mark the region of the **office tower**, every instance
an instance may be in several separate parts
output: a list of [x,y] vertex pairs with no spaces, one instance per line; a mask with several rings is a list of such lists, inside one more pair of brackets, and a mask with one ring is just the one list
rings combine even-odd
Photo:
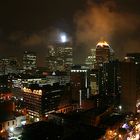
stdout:
[[140,98],[140,87],[139,89],[140,85],[140,64],[137,64],[133,62],[121,62],[120,66],[121,80],[121,89],[120,104],[122,107],[121,111],[126,112],[131,112],[135,113],[140,111],[139,108],[140,108],[139,104]]
[[18,74],[19,64],[19,63],[15,57],[11,57],[7,58],[4,58],[0,59],[0,75],[6,75],[12,73],[16,74],[17,72]]
[[48,51],[48,53],[46,59],[46,66],[47,70],[52,71],[56,71],[57,67],[56,54],[55,50],[53,46],[49,46]]
[[100,72],[99,81],[100,79],[99,83],[100,83],[99,87],[100,85],[99,90],[101,91],[98,91],[102,94],[104,94],[110,96],[116,96],[119,92],[118,85],[119,87],[120,80],[119,65],[119,61],[110,61],[112,62],[104,63],[102,68],[101,68],[99,72]]
[[25,51],[23,57],[23,69],[26,70],[31,70],[36,69],[37,65],[37,57],[35,53],[33,52],[31,52]]
[[96,57],[97,67],[100,66],[102,66],[102,64],[110,61],[113,60],[114,56],[114,52],[112,48],[110,47],[108,43],[104,41],[105,42],[99,42],[96,46]]
[[73,65],[73,55],[71,54],[73,54],[72,51],[73,51],[72,48],[73,47],[65,47],[64,50],[64,66],[65,70],[70,70],[72,65]]
[[90,55],[85,59],[85,64],[91,69],[95,67],[96,61],[96,50],[95,49],[91,49],[90,51]]
[[49,45],[48,52],[46,59],[46,66],[49,71],[58,71],[56,70],[62,71],[66,71],[70,70],[71,67],[73,63],[72,48],[70,43],[58,43],[54,44],[50,46]]
[[39,86],[38,84],[33,84],[28,87],[24,87],[23,90],[23,98],[29,119],[33,119],[35,121],[43,120],[44,119],[48,116],[49,112],[54,112],[58,110],[60,110],[64,108],[68,105],[69,101],[69,98],[66,96],[70,96],[70,89],[68,84],[64,86],[58,84],[50,85]]
[[55,48],[56,54],[56,60],[57,66],[57,70],[64,71],[65,69],[65,50],[64,52],[65,48],[62,46],[58,46],[60,45],[54,47],[57,47]]
[[89,98],[90,94],[89,93],[89,77],[88,75],[89,73],[87,69],[82,69],[80,66],[76,67],[76,66],[71,69],[70,78],[71,89],[72,97],[72,101],[73,101],[80,104],[81,106],[81,100],[85,100],[85,99]]
[[90,72],[90,89],[91,95],[95,96],[95,95],[99,94],[99,80],[98,79],[99,75],[99,71],[96,69],[92,69]]
[[117,61],[111,61],[107,63],[103,63],[99,68],[95,69],[92,70],[90,74],[90,81],[91,95],[96,96],[94,95],[98,95],[102,101],[100,102],[103,106],[108,105],[106,106],[119,103],[119,96],[121,91],[120,86],[120,80],[119,61],[115,60]]

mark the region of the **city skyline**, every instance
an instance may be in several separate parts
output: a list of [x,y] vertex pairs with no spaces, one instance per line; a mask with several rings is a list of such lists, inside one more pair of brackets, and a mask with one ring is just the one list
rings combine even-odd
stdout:
[[100,140],[111,140],[116,139],[120,140],[131,139],[140,140],[140,45],[140,11],[139,9],[140,1],[136,0],[58,0],[13,0],[11,1],[2,1],[0,5],[0,115],[0,140],[32,140],[36,139],[61,140],[80,139],[89,140],[93,139]]
[[44,66],[45,58],[41,57],[47,55],[46,54],[49,41],[56,41],[60,33],[65,32],[68,36],[68,37],[72,38],[74,42],[73,48],[74,52],[74,56],[76,56],[75,63],[82,63],[89,52],[90,48],[95,48],[97,43],[102,39],[107,41],[114,50],[118,58],[124,57],[126,53],[133,52],[140,52],[139,43],[140,34],[138,33],[140,29],[140,22],[139,1],[135,0],[130,0],[124,1],[118,0],[117,2],[114,0],[104,1],[106,0],[93,0],[89,1],[83,0],[77,0],[76,2],[60,0],[59,2],[50,0],[44,1],[24,1],[20,2],[16,0],[10,2],[2,2],[0,6],[0,15],[1,19],[0,28],[0,56],[16,56],[21,59],[21,56],[25,50],[31,50],[36,52],[38,57],[38,62],[39,66]]

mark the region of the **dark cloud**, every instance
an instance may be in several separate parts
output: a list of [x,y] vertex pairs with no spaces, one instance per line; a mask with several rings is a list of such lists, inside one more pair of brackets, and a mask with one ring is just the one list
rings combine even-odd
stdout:
[[[113,48],[116,52],[118,57],[121,57],[125,55],[125,53],[130,52],[140,51],[140,47],[138,46],[140,34],[137,34],[140,30],[140,12],[139,15],[136,11],[138,10],[132,11],[131,7],[132,8],[133,8],[135,4],[137,8],[137,4],[135,0],[133,2],[129,0],[125,3],[120,1],[116,2],[115,0],[106,0],[98,2],[88,1],[87,8],[85,11],[79,11],[75,16],[74,20],[76,27],[76,32],[77,44],[83,44],[86,46],[85,50],[92,48],[95,48],[97,42],[101,40],[102,39],[108,41]],[[136,34],[139,36],[139,37],[136,37]],[[133,7],[130,6],[133,4]],[[132,45],[136,45],[135,47]]]
[[23,53],[25,50],[30,51],[34,51],[37,55],[38,61],[38,65],[40,66],[44,66],[45,64],[45,57],[47,53],[48,46],[53,42],[60,42],[60,36],[63,31],[57,28],[51,27],[50,28],[34,32],[30,32],[20,31],[10,32],[7,38],[7,40],[0,41],[4,43],[1,46],[1,53],[3,53],[3,56],[14,56],[20,58],[21,61],[22,59]]
[[41,36],[37,34],[32,34],[32,35],[24,37],[23,40],[22,39],[20,43],[24,46],[35,46],[40,45],[44,42],[44,38]]

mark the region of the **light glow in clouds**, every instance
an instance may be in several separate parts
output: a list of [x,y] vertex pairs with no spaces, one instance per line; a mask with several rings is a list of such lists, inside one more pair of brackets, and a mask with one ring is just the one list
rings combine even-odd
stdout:
[[67,41],[67,37],[66,34],[62,33],[61,35],[60,33],[60,40],[63,44],[64,43]]

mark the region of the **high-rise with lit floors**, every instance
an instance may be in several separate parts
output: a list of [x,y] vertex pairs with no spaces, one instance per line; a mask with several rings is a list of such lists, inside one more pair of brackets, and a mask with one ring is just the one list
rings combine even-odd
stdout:
[[31,52],[25,51],[23,57],[23,69],[26,70],[31,70],[36,68],[37,66],[36,67],[37,63],[37,57],[35,53],[33,52]]
[[114,51],[113,50],[109,45],[108,43],[104,41],[105,42],[99,42],[96,46],[96,58],[97,66],[102,66],[102,64],[110,61],[113,60],[114,55]]
[[90,56],[89,54],[85,60],[85,62],[86,66],[87,66],[91,69],[95,67],[96,61],[96,50],[95,49],[91,49],[90,52]]
[[7,57],[9,58],[4,58],[0,59],[0,75],[6,75],[10,73],[18,73],[19,66],[19,62],[18,62],[17,58],[13,57]]
[[113,50],[108,43],[104,41],[105,42],[99,42],[96,46],[96,62],[95,69],[98,71],[95,73],[93,73],[93,77],[95,74],[95,80],[97,88],[95,88],[94,93],[97,89],[97,93],[103,97],[102,99],[102,103],[103,107],[105,105],[110,106],[113,104],[117,104],[119,103],[120,87],[120,80],[119,65],[119,61],[114,59],[114,52]]
[[54,44],[49,47],[46,59],[46,66],[49,72],[50,71],[57,71],[57,70],[61,71],[65,71],[70,70],[71,67],[73,63],[72,52],[72,48],[70,43],[57,43],[55,44]]
[[56,54],[56,53],[54,48],[51,44],[48,49],[47,55],[46,58],[46,66],[47,70],[51,71],[55,71],[57,68]]

